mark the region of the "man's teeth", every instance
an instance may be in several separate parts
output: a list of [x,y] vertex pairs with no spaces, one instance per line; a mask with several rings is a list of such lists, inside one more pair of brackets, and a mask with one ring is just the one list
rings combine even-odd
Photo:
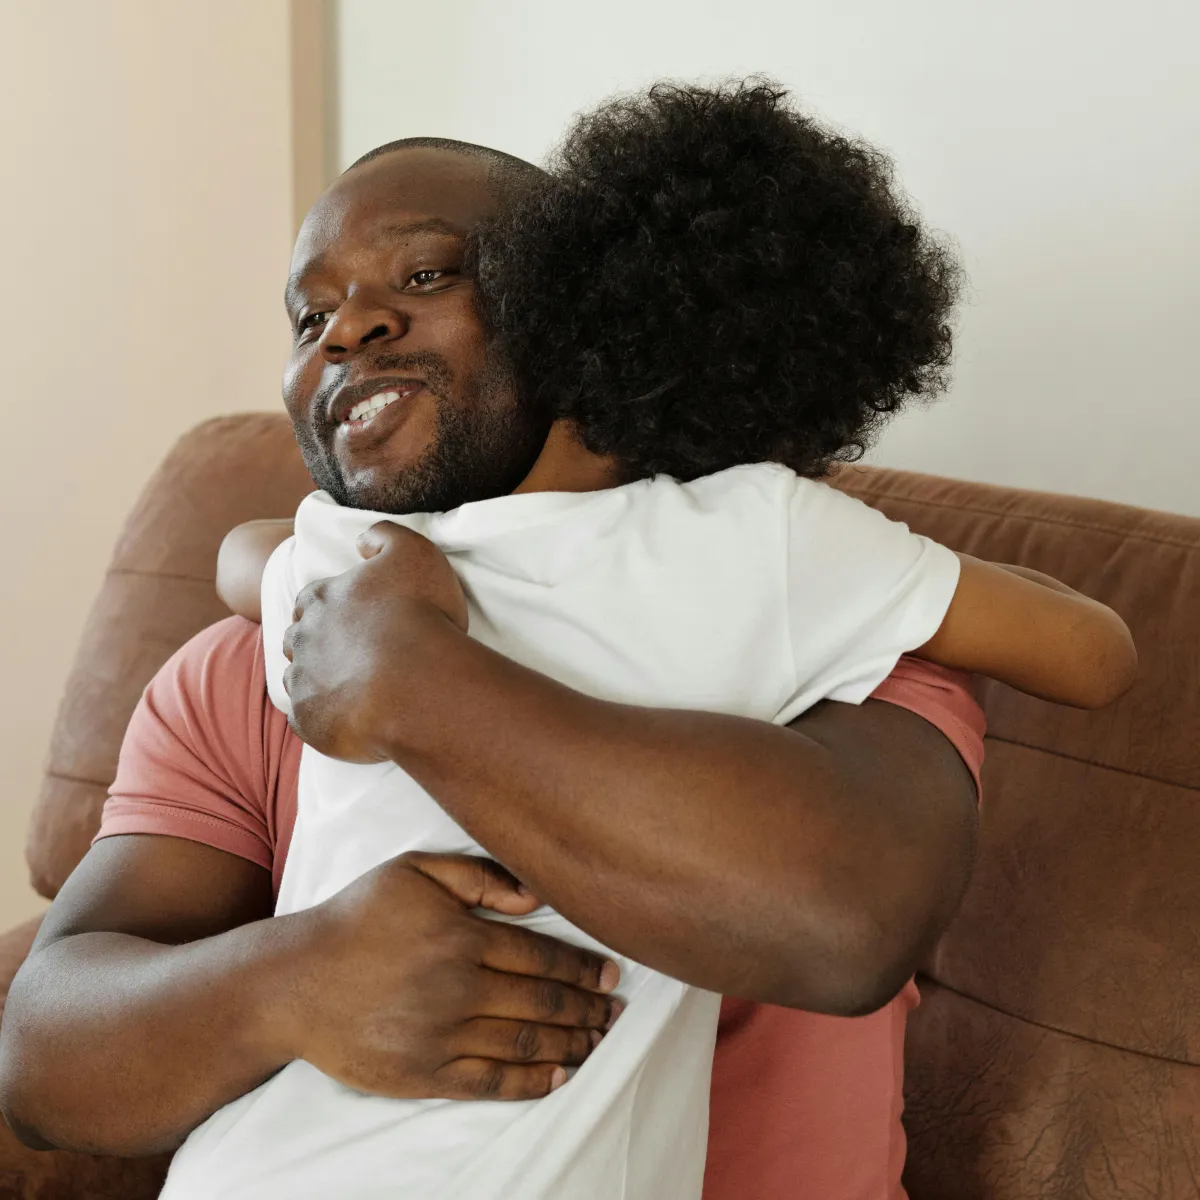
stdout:
[[377,413],[394,401],[400,399],[400,393],[394,390],[376,394],[368,399],[353,406],[345,419],[347,423],[369,420],[374,417]]

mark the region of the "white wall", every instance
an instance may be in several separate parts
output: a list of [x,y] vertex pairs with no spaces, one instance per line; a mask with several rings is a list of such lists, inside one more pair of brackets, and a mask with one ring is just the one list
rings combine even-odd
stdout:
[[1200,6],[1193,0],[1013,0],[989,4],[947,0],[866,0],[846,5],[817,0],[615,0],[589,5],[552,0],[445,0],[436,6],[405,0],[339,0],[340,161],[343,166],[372,146],[400,136],[431,134],[481,142],[539,161],[573,114],[611,93],[664,77],[687,78],[765,72],[785,82],[814,110],[888,149],[925,214],[960,242],[974,289],[961,331],[955,389],[937,408],[901,419],[886,435],[874,458],[889,465],[1021,486],[1084,494],[1200,515],[1200,393],[1195,349],[1200,339]]
[[55,4],[0,0],[0,70],[5,102],[0,107],[0,155],[5,167],[0,199],[1,314],[5,443],[0,481],[5,580],[0,593],[0,749],[4,786],[0,799],[0,931],[41,905],[28,887],[22,855],[24,837],[63,683],[117,533],[139,490],[172,442],[188,428],[217,413],[275,407],[289,338],[281,298],[292,236],[288,0],[102,0],[59,0]]

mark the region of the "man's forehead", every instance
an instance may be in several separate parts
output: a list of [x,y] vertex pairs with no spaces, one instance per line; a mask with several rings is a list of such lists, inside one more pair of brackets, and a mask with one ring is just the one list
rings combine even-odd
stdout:
[[495,200],[486,162],[465,155],[429,148],[397,150],[354,168],[342,175],[321,197],[305,219],[296,243],[292,261],[292,275],[302,271],[336,242],[364,246],[398,236],[402,231],[437,231],[462,236],[493,209]]

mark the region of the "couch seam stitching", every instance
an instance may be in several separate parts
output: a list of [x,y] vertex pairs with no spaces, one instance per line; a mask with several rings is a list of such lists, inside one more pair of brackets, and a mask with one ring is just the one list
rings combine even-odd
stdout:
[[984,741],[992,741],[1027,749],[1081,764],[1172,787],[1191,792],[1200,792],[1200,786],[1163,777],[1148,774],[1131,769],[1092,760],[1018,740],[988,733]]
[[964,512],[997,518],[1011,518],[1036,524],[1051,525],[1102,533],[1128,540],[1136,540],[1159,545],[1169,545],[1193,551],[1200,549],[1196,542],[1157,536],[1134,530],[1125,530],[1093,522],[1056,517],[1030,515],[1003,509],[992,509],[976,505],[954,504],[918,498],[905,493],[867,489],[847,489],[850,493],[861,498],[867,497],[892,500],[945,511]]
[[51,778],[73,783],[83,784],[88,786],[92,786],[107,790],[111,785],[103,782],[58,771],[48,768],[45,772],[46,778]]
[[131,576],[145,578],[165,579],[206,585],[210,587],[214,585],[214,579],[210,577],[197,577],[181,573],[168,572],[130,568],[110,568],[106,574],[110,576]]
[[1200,1068],[1200,1063],[1103,1041],[1099,1038],[1078,1033],[1026,1017],[972,995],[944,982],[928,972],[920,972],[917,979],[925,978],[939,987],[969,1002],[1032,1027],[1090,1044],[1155,1061],[1195,1068]]

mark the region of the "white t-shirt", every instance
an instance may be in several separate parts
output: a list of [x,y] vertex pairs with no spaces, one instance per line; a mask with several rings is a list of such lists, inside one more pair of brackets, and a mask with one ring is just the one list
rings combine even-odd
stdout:
[[[301,587],[359,564],[355,537],[378,520],[393,520],[426,535],[445,551],[468,595],[471,636],[516,661],[587,694],[610,701],[727,713],[784,724],[824,697],[859,704],[890,673],[900,655],[925,643],[939,628],[958,581],[957,556],[826,485],[799,478],[783,467],[763,464],[738,467],[684,485],[664,476],[601,492],[519,494],[467,505],[450,513],[395,517],[339,507],[321,492],[306,498],[296,516],[296,536],[274,554],[263,582],[263,621],[270,697],[284,710],[282,638]],[[700,1196],[707,1136],[707,1102],[719,999],[609,951],[546,907],[516,923],[611,955],[621,964],[624,1014],[566,1086],[539,1102],[393,1101],[356,1093],[299,1061],[200,1125],[176,1156],[163,1195],[166,1200],[327,1200],[693,1200]],[[486,854],[403,770],[391,763],[363,767],[329,759],[305,746],[301,761],[297,819],[276,912],[292,912],[321,902],[374,866],[408,850]]]

